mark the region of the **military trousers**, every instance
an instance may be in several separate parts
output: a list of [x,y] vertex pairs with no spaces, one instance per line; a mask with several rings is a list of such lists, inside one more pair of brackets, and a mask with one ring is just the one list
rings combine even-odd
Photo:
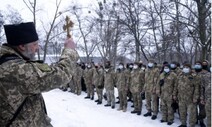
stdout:
[[94,85],[91,83],[86,83],[87,91],[87,96],[92,97],[94,97]]
[[145,93],[146,101],[146,108],[148,112],[151,112],[152,110],[153,114],[153,115],[157,115],[158,113],[158,96],[156,94],[149,92],[146,91]]
[[142,107],[142,100],[140,92],[132,92],[133,99],[134,109],[136,111],[141,111]]
[[81,82],[81,78],[77,80],[76,85],[76,94],[79,95],[81,94],[82,89]]
[[115,106],[115,100],[114,89],[107,89],[109,90],[106,89],[107,100],[107,104],[112,105],[110,106]]
[[211,127],[211,100],[207,100],[206,103],[205,107],[206,109],[207,124],[207,127]]
[[170,122],[173,122],[174,118],[174,112],[172,106],[171,106],[173,102],[172,97],[170,94],[170,98],[161,98],[161,103],[160,101],[161,105],[162,116],[162,120]]
[[195,127],[196,121],[197,121],[196,114],[196,108],[197,104],[195,103],[190,102],[190,104],[188,101],[182,100],[184,101],[180,100],[179,99],[179,104],[180,120],[182,125],[186,125],[187,124],[186,120],[187,122],[187,113],[189,116],[188,115],[189,121],[189,127]]
[[127,109],[127,91],[123,90],[118,90],[118,94],[120,103],[120,109]]
[[98,89],[100,88],[96,87],[96,91],[98,99],[98,100],[102,102],[103,96],[103,89]]

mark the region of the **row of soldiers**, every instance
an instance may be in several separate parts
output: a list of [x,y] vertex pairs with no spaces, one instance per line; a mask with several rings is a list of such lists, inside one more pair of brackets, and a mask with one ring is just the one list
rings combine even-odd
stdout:
[[85,99],[94,99],[94,93],[96,89],[98,99],[96,100],[97,104],[102,104],[103,96],[103,89],[106,89],[107,104],[105,104],[106,108],[110,106],[113,110],[115,107],[115,101],[114,88],[116,87],[118,90],[119,103],[120,103],[118,110],[127,111],[127,98],[132,98],[133,102],[134,110],[130,112],[141,116],[142,108],[142,96],[140,95],[145,95],[147,113],[144,114],[145,118],[151,116],[152,121],[158,118],[159,106],[162,113],[162,117],[161,122],[167,122],[167,126],[173,124],[174,120],[174,112],[178,107],[178,111],[180,118],[181,124],[179,127],[187,127],[187,114],[189,119],[188,122],[190,127],[194,127],[199,120],[201,127],[205,127],[204,120],[207,115],[207,127],[211,127],[211,74],[209,70],[209,63],[206,61],[201,62],[199,61],[196,62],[194,68],[191,67],[191,65],[186,63],[180,69],[180,65],[176,62],[171,62],[169,65],[168,62],[164,62],[162,66],[158,66],[153,59],[148,61],[147,67],[141,62],[136,62],[126,65],[126,69],[123,63],[120,63],[116,69],[110,65],[110,61],[106,62],[105,67],[101,65],[96,65],[96,67],[93,63],[86,65],[77,63],[76,70],[72,80],[74,85],[70,86],[72,91],[79,95],[81,94],[82,88],[82,79],[84,79],[86,86],[87,97],[86,95]]

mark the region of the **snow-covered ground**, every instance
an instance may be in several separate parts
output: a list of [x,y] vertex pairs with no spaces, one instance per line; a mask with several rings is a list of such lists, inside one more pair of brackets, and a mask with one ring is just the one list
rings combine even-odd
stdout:
[[[55,127],[176,127],[180,125],[179,117],[176,113],[174,123],[170,126],[167,125],[167,123],[160,123],[161,117],[161,113],[158,114],[158,118],[155,120],[151,120],[151,117],[144,117],[143,114],[147,112],[146,111],[145,106],[145,101],[143,101],[142,114],[142,115],[139,116],[135,114],[133,114],[129,113],[134,109],[132,108],[131,107],[132,103],[128,101],[128,105],[127,112],[118,111],[119,104],[116,104],[116,108],[114,110],[110,107],[105,107],[106,102],[104,99],[103,104],[99,105],[98,106],[94,100],[98,99],[96,95],[95,94],[95,98],[92,102],[92,100],[83,98],[87,95],[83,91],[80,96],[74,94],[70,92],[64,92],[58,89],[57,89],[44,93],[43,94],[46,103],[47,111],[49,116],[52,120],[51,124]],[[115,94],[117,97],[117,91],[116,89]]]

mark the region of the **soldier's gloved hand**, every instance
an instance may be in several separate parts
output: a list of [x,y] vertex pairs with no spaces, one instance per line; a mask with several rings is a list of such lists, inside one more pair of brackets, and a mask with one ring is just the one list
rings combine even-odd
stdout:
[[159,85],[162,86],[164,85],[164,79],[162,79],[159,81]]

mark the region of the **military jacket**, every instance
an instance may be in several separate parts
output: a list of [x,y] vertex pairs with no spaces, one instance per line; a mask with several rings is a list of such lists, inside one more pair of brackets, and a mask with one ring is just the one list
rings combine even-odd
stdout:
[[93,78],[94,68],[93,67],[89,69],[86,69],[85,72],[85,76],[84,74],[85,78],[85,82],[88,86],[88,84],[93,84]]
[[[174,89],[175,84],[177,81],[177,75],[173,72],[168,73],[168,74],[164,72],[162,74],[161,72],[156,88],[156,90],[160,92],[160,97],[164,99],[172,99],[172,97]],[[160,81],[163,81],[163,84],[160,84]]]
[[126,81],[127,81],[126,75],[124,70],[120,71],[122,72],[117,72],[116,74],[117,82],[116,80],[116,85],[119,91],[127,90],[127,85]]
[[159,69],[157,68],[153,68],[151,69],[147,69],[147,71],[145,73],[145,80],[144,91],[149,92],[154,92],[155,88],[156,90],[156,85],[158,81],[159,77]]
[[186,74],[182,73],[182,74],[178,76],[177,80],[177,84],[176,82],[175,85],[173,95],[177,96],[178,100],[180,101],[184,101],[188,103],[192,103],[194,99],[195,100],[198,100],[199,98],[200,93],[199,92],[200,81],[200,77],[194,74]]
[[55,64],[50,66],[46,64],[30,61],[26,59],[16,51],[8,46],[4,44],[0,49],[0,57],[1,61],[4,57],[6,57],[5,61],[1,63],[0,68],[0,126],[3,127],[12,119],[15,113],[17,113],[17,109],[21,106],[22,107],[16,117],[11,123],[10,127],[46,127],[51,126],[50,121],[47,120],[47,118],[44,107],[44,101],[41,92],[48,91],[52,89],[57,88],[61,85],[65,85],[69,83],[70,79],[75,63],[78,58],[77,52],[71,49],[64,49],[61,56],[60,60]]
[[107,73],[105,70],[104,75],[104,86],[106,90],[113,90],[115,85],[115,74],[113,70],[112,69],[111,67]]
[[205,71],[201,73],[201,98],[206,100],[207,101],[211,101],[211,73],[206,71]]
[[139,70],[139,69],[134,70],[136,69],[134,69],[131,73],[131,77],[130,90],[132,93],[139,92],[141,92],[143,90],[144,82],[144,76],[145,76],[144,72]]
[[96,87],[101,86],[103,86],[103,83],[104,73],[102,68],[94,70],[93,77],[94,84]]

